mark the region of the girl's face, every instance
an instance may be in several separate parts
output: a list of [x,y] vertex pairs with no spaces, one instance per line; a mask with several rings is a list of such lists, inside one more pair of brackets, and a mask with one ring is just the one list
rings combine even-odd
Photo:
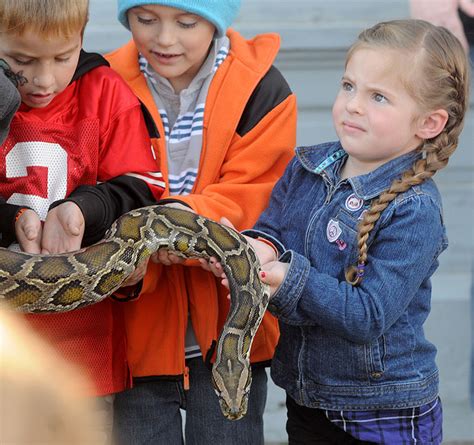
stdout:
[[408,69],[409,59],[397,50],[360,48],[356,50],[348,61],[339,92],[333,106],[333,120],[336,132],[344,149],[349,155],[347,164],[350,169],[350,176],[368,173],[390,160],[414,150],[422,140],[419,136],[419,130],[421,111],[402,83],[403,71]]
[[76,70],[82,44],[82,36],[80,31],[70,37],[47,39],[34,32],[28,31],[19,36],[6,33],[0,33],[0,57],[8,66],[9,76],[13,77],[21,95],[22,102],[33,108],[43,108],[49,105],[54,98],[68,86]]
[[128,10],[128,19],[135,43],[139,51],[148,61],[156,72],[169,80],[176,92],[186,89],[199,70],[206,58],[215,33],[215,27],[202,17],[175,8],[159,5],[145,5],[138,7]]

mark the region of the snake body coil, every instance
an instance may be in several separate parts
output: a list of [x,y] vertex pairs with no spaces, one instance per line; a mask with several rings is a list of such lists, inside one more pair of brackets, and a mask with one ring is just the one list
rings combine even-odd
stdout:
[[0,248],[0,302],[21,312],[33,313],[64,312],[99,302],[117,290],[138,264],[160,248],[166,248],[186,258],[205,258],[216,257],[222,264],[228,278],[231,297],[230,309],[217,345],[216,359],[212,371],[213,381],[223,414],[233,421],[246,415],[251,378],[251,371],[249,358],[252,341],[264,315],[269,299],[269,289],[258,278],[259,262],[255,253],[244,237],[234,230],[191,212],[164,206],[156,205],[132,211],[117,219],[101,242],[75,252],[53,255],[36,255]]

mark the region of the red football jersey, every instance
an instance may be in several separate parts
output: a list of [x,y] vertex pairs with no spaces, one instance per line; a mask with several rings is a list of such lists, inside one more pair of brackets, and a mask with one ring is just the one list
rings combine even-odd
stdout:
[[[116,73],[106,66],[101,66],[88,72],[73,82],[45,108],[35,109],[22,104],[12,122],[9,136],[1,147],[0,156],[0,194],[8,203],[32,207],[44,221],[51,202],[67,197],[79,185],[93,185],[120,175],[129,174],[147,181],[156,199],[161,196],[164,184],[155,159],[139,102],[129,88]],[[125,339],[120,304],[108,298],[100,303],[71,312],[58,314],[29,315],[25,317],[36,330],[56,347],[66,358],[82,367],[95,383],[97,396],[122,390],[127,386],[129,378],[125,350]]]

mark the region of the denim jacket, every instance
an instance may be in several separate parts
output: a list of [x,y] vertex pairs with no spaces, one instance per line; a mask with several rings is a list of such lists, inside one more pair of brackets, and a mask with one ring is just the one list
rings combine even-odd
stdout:
[[395,159],[367,174],[340,181],[339,173],[347,156],[338,141],[310,147],[300,147],[273,191],[269,205],[252,230],[246,232],[251,236],[263,236],[272,241],[282,253],[280,261],[289,263],[289,269],[282,284],[270,301],[268,310],[279,319],[281,334],[271,369],[272,379],[299,403],[308,407],[335,410],[364,410],[415,407],[433,400],[438,395],[438,371],[435,362],[436,348],[425,338],[423,325],[430,311],[431,289],[430,278],[438,266],[438,256],[447,246],[440,195],[434,182],[429,180],[397,196],[383,212],[370,234],[368,242],[368,257],[364,278],[356,288],[345,281],[344,270],[357,262],[357,227],[364,211],[370,203],[422,155],[416,151]]

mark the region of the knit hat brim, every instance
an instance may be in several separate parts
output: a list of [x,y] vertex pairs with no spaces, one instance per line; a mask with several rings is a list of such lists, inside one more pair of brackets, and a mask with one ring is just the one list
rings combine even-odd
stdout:
[[227,29],[232,23],[236,17],[240,8],[241,0],[144,0],[118,0],[118,19],[126,28],[130,30],[127,13],[129,9],[139,6],[146,5],[159,5],[171,7],[189,12],[202,17],[214,25],[216,29],[216,36],[221,37],[226,34]]

